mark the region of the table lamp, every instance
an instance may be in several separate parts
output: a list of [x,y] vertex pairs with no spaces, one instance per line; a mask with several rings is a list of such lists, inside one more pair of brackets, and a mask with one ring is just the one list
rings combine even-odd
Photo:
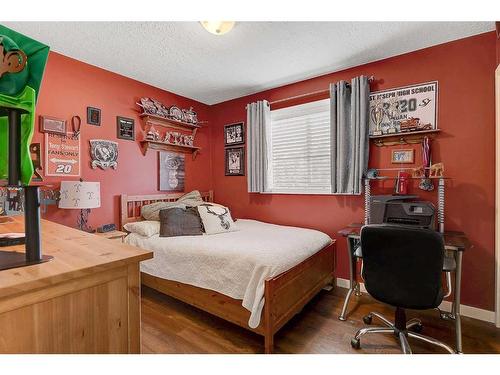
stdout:
[[79,180],[81,181],[62,181],[60,189],[60,198],[58,207],[64,209],[79,209],[80,213],[77,221],[77,225],[80,230],[88,232],[93,232],[92,228],[87,224],[89,214],[91,209],[100,207],[100,182],[86,182]]

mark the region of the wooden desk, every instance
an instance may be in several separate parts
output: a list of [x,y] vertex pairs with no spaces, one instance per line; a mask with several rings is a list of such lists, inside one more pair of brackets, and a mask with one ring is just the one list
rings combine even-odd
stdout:
[[[463,252],[473,247],[463,232],[444,231],[443,236],[446,250],[451,252],[453,256],[451,264],[445,260],[443,271],[445,272],[449,281],[449,285],[451,285],[451,278],[450,273],[454,272],[455,276],[455,280],[453,288],[454,292],[451,314],[442,313],[441,317],[445,319],[455,320],[456,338],[456,349],[457,353],[462,353],[461,317],[460,316],[461,283],[462,261]],[[345,322],[346,318],[347,308],[351,297],[353,293],[358,296],[361,294],[359,282],[357,280],[357,270],[356,263],[362,256],[357,256],[355,252],[360,240],[360,232],[363,224],[355,223],[337,232],[342,236],[347,238],[347,248],[349,257],[350,285],[339,319]]]
[[[31,266],[0,271],[0,353],[140,353],[140,283],[139,262],[152,257],[153,253],[51,222],[42,220],[42,253],[55,257],[52,261]],[[0,233],[11,232],[24,232],[23,217],[15,217],[12,221],[0,223]],[[2,250],[24,251],[24,246],[2,247]]]

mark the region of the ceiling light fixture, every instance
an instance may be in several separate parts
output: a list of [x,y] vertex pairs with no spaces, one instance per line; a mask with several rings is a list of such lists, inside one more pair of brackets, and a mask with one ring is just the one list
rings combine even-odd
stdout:
[[200,24],[209,32],[215,35],[222,35],[227,33],[231,30],[232,30],[236,22],[232,21],[200,21]]

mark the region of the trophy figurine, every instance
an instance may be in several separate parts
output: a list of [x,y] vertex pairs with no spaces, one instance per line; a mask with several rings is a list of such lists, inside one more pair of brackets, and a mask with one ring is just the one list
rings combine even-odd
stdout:
[[372,133],[372,135],[377,136],[382,135],[381,125],[382,119],[383,121],[384,113],[385,111],[383,107],[383,103],[381,100],[377,100],[373,106],[371,107],[370,112],[372,119],[375,124],[375,128]]
[[397,98],[392,98],[389,103],[389,106],[387,110],[387,114],[388,118],[390,121],[390,125],[388,131],[387,129],[387,133],[392,134],[397,133],[397,130],[395,126],[395,121],[397,121],[397,117],[400,113],[399,108],[399,99]]

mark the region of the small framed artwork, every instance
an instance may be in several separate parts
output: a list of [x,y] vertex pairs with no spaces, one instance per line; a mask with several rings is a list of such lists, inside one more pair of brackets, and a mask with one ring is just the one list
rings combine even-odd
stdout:
[[87,107],[87,124],[88,124],[96,126],[100,126],[101,124],[101,110],[97,108],[91,107]]
[[230,124],[224,126],[224,146],[231,146],[235,145],[244,144],[245,140],[244,135],[244,122]]
[[40,132],[46,133],[50,133],[64,135],[66,134],[66,120],[64,120],[52,117],[44,116],[40,116],[39,119],[40,128]]
[[244,147],[237,147],[233,148],[225,148],[225,176],[244,176],[245,174]]
[[117,138],[121,139],[130,140],[135,140],[135,130],[134,121],[133,119],[117,116]]
[[185,155],[172,152],[158,151],[159,163],[159,191],[184,191],[185,175]]
[[392,150],[392,155],[391,162],[394,164],[398,164],[403,163],[410,164],[414,163],[414,149],[400,149],[396,150]]

